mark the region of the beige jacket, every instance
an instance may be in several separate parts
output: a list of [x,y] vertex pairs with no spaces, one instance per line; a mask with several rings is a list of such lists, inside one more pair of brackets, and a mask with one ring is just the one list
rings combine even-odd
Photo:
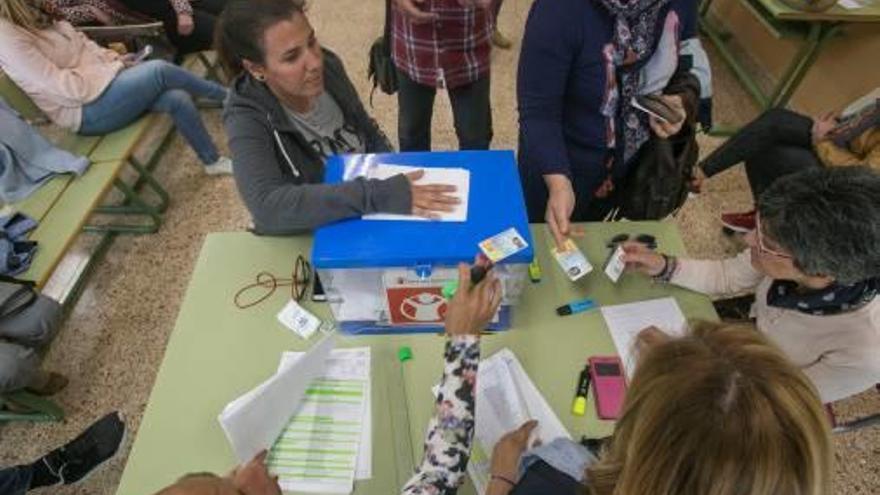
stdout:
[[60,126],[76,131],[80,128],[83,106],[97,99],[123,68],[123,64],[117,53],[100,47],[81,33],[76,31],[71,24],[63,21],[56,22],[53,27],[43,30],[38,36],[0,19],[0,67],[34,102],[54,122]]
[[730,295],[755,291],[756,301],[752,308],[752,316],[756,317],[757,327],[781,348],[796,365],[800,367],[816,386],[824,403],[832,402],[860,392],[880,382],[880,297],[855,311],[829,316],[815,316],[791,310],[767,306],[767,292],[773,280],[756,271],[751,264],[750,251],[746,250],[737,257],[719,261],[681,259],[671,282],[680,286],[711,295]]

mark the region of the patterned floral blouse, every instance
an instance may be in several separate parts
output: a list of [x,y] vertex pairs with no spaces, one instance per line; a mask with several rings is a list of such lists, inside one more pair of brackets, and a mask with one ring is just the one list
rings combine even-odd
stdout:
[[466,473],[474,431],[475,405],[474,393],[480,355],[479,336],[456,336],[447,341],[445,353],[445,368],[435,406],[435,414],[429,424],[424,446],[424,457],[421,465],[402,490],[402,495],[443,495],[454,492],[461,484]]

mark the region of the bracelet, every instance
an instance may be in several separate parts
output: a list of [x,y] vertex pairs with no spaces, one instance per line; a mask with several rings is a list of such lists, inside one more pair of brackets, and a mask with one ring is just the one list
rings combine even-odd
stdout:
[[515,487],[516,483],[509,479],[503,476],[492,474],[490,477],[490,481],[493,480],[497,480],[502,481],[510,485],[511,487]]
[[665,254],[661,254],[664,260],[664,266],[662,271],[653,277],[654,280],[660,282],[668,283],[671,279],[675,272],[677,268],[678,264],[677,258],[673,256],[669,256]]

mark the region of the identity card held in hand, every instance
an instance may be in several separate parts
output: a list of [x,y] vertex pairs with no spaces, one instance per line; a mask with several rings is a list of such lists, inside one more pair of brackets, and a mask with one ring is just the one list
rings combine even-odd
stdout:
[[562,269],[571,281],[576,281],[591,272],[593,268],[583,253],[571,239],[567,239],[562,250],[560,250],[555,246],[551,248],[551,252]]
[[527,248],[528,244],[515,228],[511,228],[480,242],[479,247],[489,260],[494,264],[518,252]]

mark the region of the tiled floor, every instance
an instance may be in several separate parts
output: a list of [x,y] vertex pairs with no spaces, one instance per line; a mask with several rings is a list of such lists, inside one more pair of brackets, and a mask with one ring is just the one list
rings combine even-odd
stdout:
[[[57,398],[70,416],[61,424],[17,424],[0,427],[0,466],[32,459],[75,435],[90,422],[109,410],[120,409],[128,419],[131,433],[119,456],[79,487],[48,490],[43,493],[99,495],[113,494],[135,435],[197,254],[206,233],[244,229],[249,220],[230,178],[214,178],[203,175],[194,154],[177,138],[160,165],[159,177],[174,198],[161,232],[153,236],[119,238],[91,279],[84,294],[52,346],[45,362],[47,368],[67,374],[73,381]],[[321,42],[341,55],[365,102],[370,90],[366,77],[366,52],[370,42],[381,32],[383,1],[335,0],[326,2],[311,2],[310,16]],[[742,172],[737,168],[709,180],[706,193],[688,202],[677,218],[691,254],[714,257],[735,252],[737,247],[719,234],[718,214],[722,211],[743,209],[752,203]],[[880,428],[837,437],[835,493],[872,494],[880,491]],[[515,76],[519,45],[508,51],[495,51],[493,66],[493,93],[496,148],[514,148],[516,143]],[[724,122],[743,122],[754,116],[755,108],[720,62],[715,64],[715,115]],[[501,16],[502,30],[516,40],[521,39],[523,23],[532,0],[507,0]],[[447,99],[441,96],[435,119],[434,142],[437,149],[450,149],[456,146]],[[394,142],[396,138],[396,99],[376,92],[372,113]],[[838,407],[846,416],[880,410],[880,393],[866,393]],[[225,150],[218,110],[205,113],[209,129]],[[717,144],[713,138],[700,138],[705,152]]]

